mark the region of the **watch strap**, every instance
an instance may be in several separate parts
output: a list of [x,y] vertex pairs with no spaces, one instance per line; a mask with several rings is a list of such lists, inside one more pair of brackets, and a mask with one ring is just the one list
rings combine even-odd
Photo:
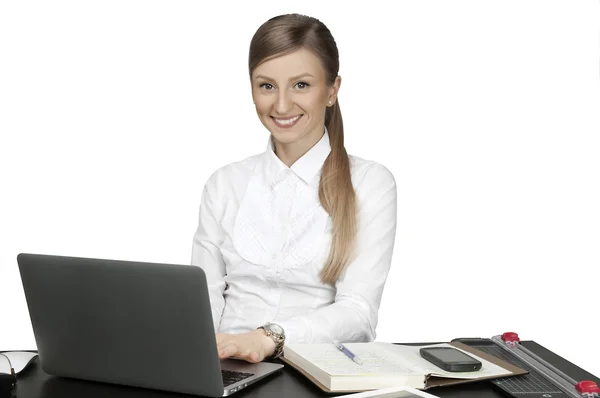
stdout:
[[[283,334],[275,333],[270,327],[270,323],[259,327],[258,329],[263,329],[266,335],[272,339],[275,343],[275,348],[272,358],[279,358],[283,353],[283,349],[285,341],[285,335]],[[282,329],[281,326],[277,325]]]

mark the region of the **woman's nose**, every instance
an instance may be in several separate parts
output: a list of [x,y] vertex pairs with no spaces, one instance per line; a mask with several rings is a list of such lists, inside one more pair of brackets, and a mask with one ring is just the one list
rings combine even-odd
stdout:
[[290,96],[284,93],[280,94],[279,94],[276,100],[275,109],[279,114],[284,115],[288,113],[292,108],[293,106],[293,102],[290,97]]

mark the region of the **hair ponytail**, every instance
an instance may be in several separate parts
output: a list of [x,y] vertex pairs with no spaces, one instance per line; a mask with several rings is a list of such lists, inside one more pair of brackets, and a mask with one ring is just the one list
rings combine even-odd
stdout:
[[325,266],[321,272],[321,279],[323,283],[334,284],[351,259],[354,249],[356,230],[356,197],[351,178],[350,161],[344,145],[343,122],[338,99],[331,107],[327,108],[325,120],[330,140],[331,151],[323,166],[319,187],[319,198],[322,205],[332,219],[332,238],[330,252]]

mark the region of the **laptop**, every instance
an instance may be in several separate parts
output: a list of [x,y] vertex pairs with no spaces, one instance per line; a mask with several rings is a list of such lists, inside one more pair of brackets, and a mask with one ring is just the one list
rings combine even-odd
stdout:
[[253,364],[237,359],[219,360],[205,272],[198,266],[125,261],[22,253],[17,259],[42,370],[50,375],[210,397],[228,396],[278,371],[284,365],[265,362]]

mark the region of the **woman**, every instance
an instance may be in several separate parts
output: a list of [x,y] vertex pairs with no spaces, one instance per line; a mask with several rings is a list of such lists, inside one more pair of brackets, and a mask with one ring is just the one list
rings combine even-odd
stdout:
[[192,264],[202,267],[207,277],[220,358],[234,357],[253,362],[280,355],[284,343],[300,343],[374,341],[379,305],[391,262],[396,230],[396,185],[392,174],[382,164],[347,155],[344,145],[342,118],[338,98],[341,81],[336,43],[326,26],[315,18],[295,14],[273,17],[258,29],[250,43],[249,70],[253,97],[258,117],[271,135],[265,152],[222,167],[212,174],[204,188],[201,201],[199,225],[193,240]]

